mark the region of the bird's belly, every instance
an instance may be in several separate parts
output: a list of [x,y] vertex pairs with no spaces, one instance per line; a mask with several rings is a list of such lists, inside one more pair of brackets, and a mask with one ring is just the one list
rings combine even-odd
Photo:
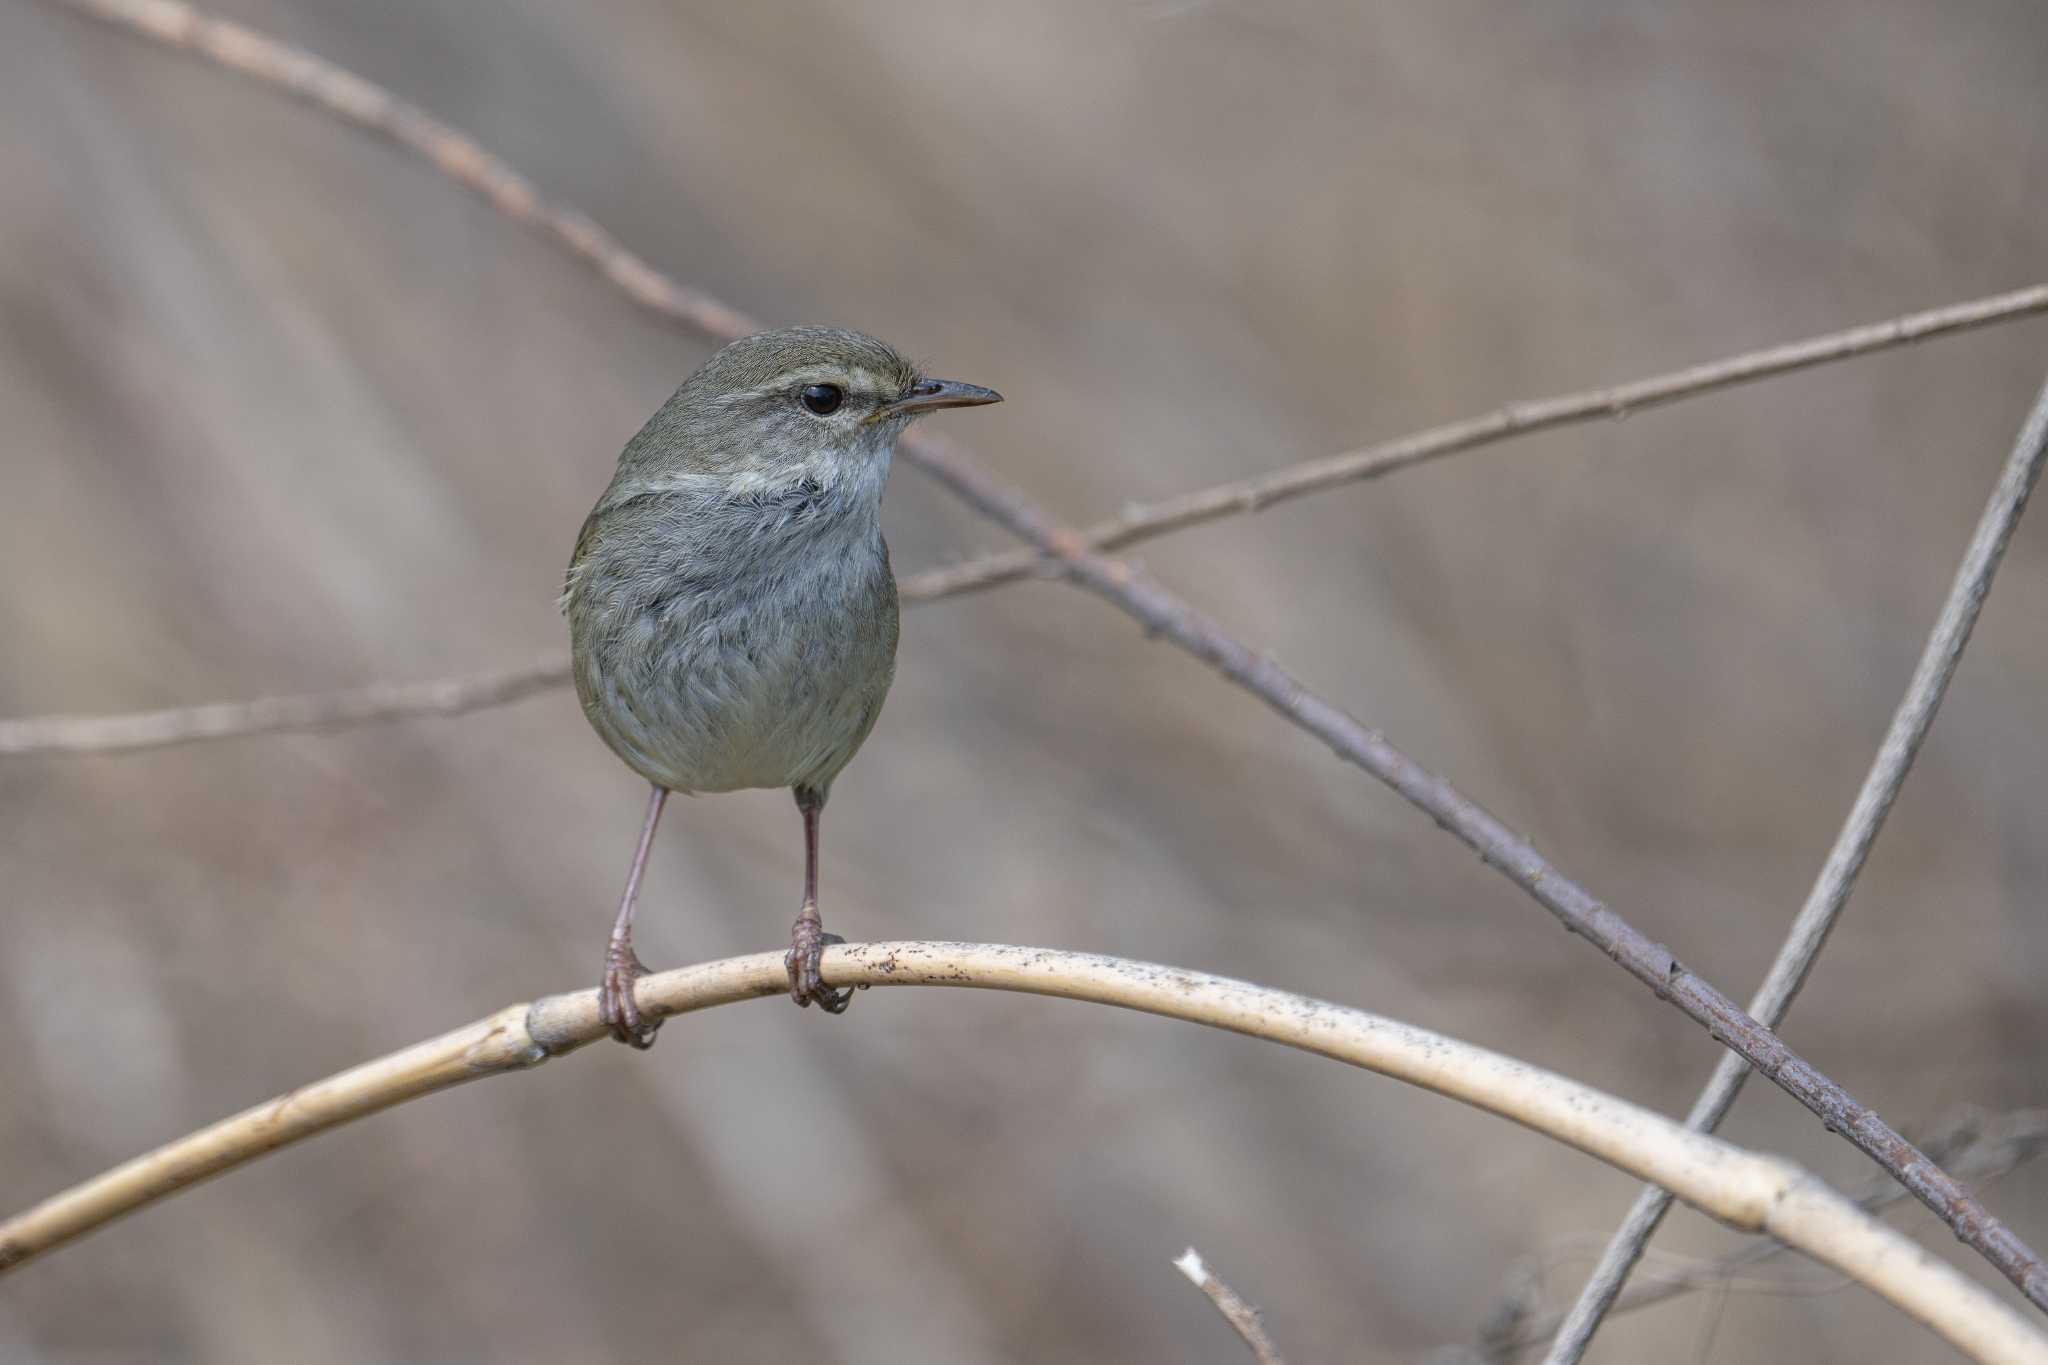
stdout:
[[649,780],[672,790],[705,792],[802,785],[824,788],[857,750],[873,723],[891,680],[896,633],[893,583],[820,595],[817,585],[787,584],[645,604],[611,621],[592,622],[604,643],[580,650],[579,689],[589,718],[616,753]]

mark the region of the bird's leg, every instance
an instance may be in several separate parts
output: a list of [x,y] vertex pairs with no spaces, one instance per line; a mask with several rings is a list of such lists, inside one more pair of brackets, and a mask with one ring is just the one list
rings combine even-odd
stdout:
[[822,982],[819,968],[824,945],[845,942],[841,936],[824,933],[817,903],[819,852],[819,822],[825,799],[823,791],[798,785],[793,792],[804,823],[806,858],[805,892],[801,911],[793,926],[790,950],[785,959],[792,997],[800,1007],[815,1003],[827,1013],[837,1014],[845,1011],[853,993],[852,989],[833,990]]
[[655,831],[669,792],[659,785],[652,787],[650,799],[618,913],[606,950],[600,990],[600,1017],[616,1040],[642,1050],[651,1047],[662,1020],[644,1022],[634,997],[634,982],[647,971],[632,948],[631,935],[638,890]]

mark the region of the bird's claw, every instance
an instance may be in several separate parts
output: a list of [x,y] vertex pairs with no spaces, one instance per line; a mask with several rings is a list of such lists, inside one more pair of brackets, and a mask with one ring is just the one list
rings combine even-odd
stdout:
[[822,952],[826,945],[844,943],[843,936],[824,932],[814,908],[808,907],[793,925],[790,950],[785,957],[792,999],[800,1006],[816,1004],[826,1013],[838,1015],[846,1010],[854,993],[853,988],[835,989],[823,983],[820,972]]
[[614,1039],[640,1050],[651,1048],[663,1020],[644,1020],[635,1000],[635,982],[648,971],[629,943],[614,942],[606,952],[604,971],[599,993],[600,1017]]

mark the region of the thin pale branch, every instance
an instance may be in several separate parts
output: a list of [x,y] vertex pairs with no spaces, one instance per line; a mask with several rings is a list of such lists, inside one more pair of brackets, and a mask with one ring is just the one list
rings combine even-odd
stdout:
[[[901,453],[1060,565],[1062,573],[1204,661],[1407,798],[1583,936],[1764,1073],[1896,1176],[2043,1310],[2048,1310],[2048,1268],[1953,1179],[1724,996],[1542,858],[1532,845],[1358,720],[1311,692],[1270,658],[1254,652],[1128,565],[1092,551],[1081,534],[1054,521],[1024,496],[983,471],[961,447],[930,431],[907,435]],[[531,187],[466,139],[427,119],[432,138],[405,137],[411,118],[377,118],[398,103],[340,69],[234,25],[222,26],[171,0],[63,0],[67,3],[308,97],[415,150],[433,148],[441,137],[455,137],[451,172],[527,221],[567,224],[574,232],[550,227],[552,234],[591,260],[619,262],[617,243],[581,231],[588,220],[563,208],[537,212]],[[717,336],[754,326],[745,316],[693,291],[622,284],[630,296]],[[607,278],[639,282],[646,263],[625,256],[628,268],[606,269]],[[687,309],[673,302],[684,297],[699,302]]]
[[[1769,1233],[1866,1286],[1976,1360],[2048,1365],[2048,1338],[1981,1287],[1789,1162],[1741,1149],[1566,1078],[1408,1024],[1274,989],[1166,966],[1048,949],[955,943],[901,942],[828,947],[824,974],[837,985],[971,987],[1094,1001],[1258,1037],[1379,1072],[1516,1121],[1640,1177],[1672,1186],[1688,1202],[1737,1229]],[[461,1029],[288,1093],[127,1163],[0,1224],[0,1266],[17,1267],[62,1243],[188,1186],[342,1123],[483,1076],[523,1070],[604,1037],[594,991],[578,991],[504,1009]],[[650,975],[636,985],[642,1010],[662,1017],[786,992],[782,954],[770,952]]]
[[[1079,532],[1090,548],[1109,549],[1537,431],[1611,417],[1740,384],[2048,311],[2048,285],[2040,285],[1729,357],[1621,385],[1507,405],[1489,414],[1152,503],[1141,503]],[[238,24],[205,16],[178,0],[59,0],[75,10],[200,57],[308,102],[422,157],[516,221],[540,231],[594,267],[637,304],[712,338],[729,339],[759,326],[746,315],[657,271],[574,207],[548,202],[525,178],[472,139],[352,72]],[[530,670],[496,670],[432,681],[100,717],[40,716],[0,722],[0,755],[121,752],[195,740],[322,728],[423,714],[449,715],[504,703],[569,680],[566,660]],[[899,585],[905,603],[931,601],[1056,571],[1056,563],[1029,549],[995,553],[909,575]],[[414,706],[381,699],[398,694],[461,697],[467,701]]]
[[1132,565],[1089,551],[1077,532],[1057,525],[1016,492],[987,475],[946,439],[925,433],[906,452],[971,503],[1062,564],[1071,580],[1111,602],[1139,622],[1150,635],[1170,640],[1393,789],[1590,942],[1759,1070],[1889,1171],[2038,1306],[2048,1311],[2048,1271],[2030,1249],[1954,1180],[1845,1090],[1791,1051],[1775,1034],[1546,860],[1531,843],[1383,737],[1308,688],[1267,655],[1253,651]]
[[[1079,536],[1091,549],[1110,550],[1210,521],[1241,514],[1524,435],[1630,413],[1738,385],[2048,311],[2048,284],[2036,286],[1725,358],[1625,384],[1542,399],[1510,403],[1490,413],[1347,452],[1297,463],[1269,473],[1240,479],[1153,502],[1131,503],[1120,515],[1081,528]],[[946,568],[927,571],[910,580],[934,596],[947,596],[1045,574],[1055,567],[1042,555],[1025,550],[983,556]]]
[[[1925,739],[1977,621],[2000,562],[2048,457],[2048,384],[2044,386],[2014,444],[1967,547],[1948,594],[1874,760],[1824,864],[1750,1008],[1750,1014],[1774,1029],[1781,1024],[1847,901],[1859,873]],[[1642,1191],[1604,1252],[1547,1355],[1548,1365],[1576,1365],[1636,1262],[1670,1206],[1669,1193],[1653,1186]],[[1731,1108],[1750,1072],[1745,1062],[1731,1052],[1723,1057],[1688,1116],[1688,1126],[1712,1132]]]
[[1176,1269],[1207,1296],[1228,1324],[1246,1344],[1258,1365],[1286,1365],[1283,1358],[1264,1327],[1259,1310],[1246,1301],[1230,1286],[1215,1275],[1195,1248],[1190,1245],[1174,1263]]
[[0,721],[0,755],[132,752],[193,741],[289,731],[306,731],[421,716],[444,716],[509,704],[567,684],[570,676],[567,658],[555,657],[524,667],[410,684],[378,683],[359,689],[271,697],[155,711],[103,716],[48,715]]
[[329,61],[235,22],[210,16],[179,0],[58,0],[67,7],[209,61],[302,100],[417,155],[515,221],[539,231],[594,268],[639,305],[710,336],[731,339],[761,330],[760,323],[709,295],[677,284],[634,254],[579,210],[546,200],[526,178],[464,134],[389,91]]
[[[1676,401],[1743,383],[2048,310],[2048,286],[2039,286],[1728,358],[1625,385],[1507,406],[1487,415],[1153,504],[1143,504],[1078,532],[1091,549],[1113,548],[1296,496],[1322,491],[1523,434]],[[374,684],[364,688],[102,716],[45,715],[0,721],[0,756],[127,752],[191,741],[327,728],[425,715],[453,715],[506,704],[570,681],[569,662],[559,656],[528,668],[486,671],[412,684]],[[1030,550],[993,553],[904,576],[899,592],[905,605],[921,604],[1033,577],[1057,576],[1057,561]],[[692,314],[665,305],[667,290],[645,293],[622,285],[630,298],[695,326]],[[623,272],[628,280],[668,282],[633,258],[634,269]],[[62,0],[99,15],[112,10],[105,0]],[[487,154],[475,151],[468,160],[498,166]]]
[[[1990,1115],[1972,1109],[1930,1134],[1921,1145],[1933,1158],[1974,1187],[1985,1186],[2048,1152],[2048,1110],[2037,1109]],[[1647,1282],[1639,1278],[1628,1283],[1609,1310],[1609,1317],[1632,1313],[1700,1290],[1727,1288],[1741,1272],[1782,1255],[1789,1248],[1768,1237],[1754,1239],[1721,1257],[1680,1270],[1661,1270]],[[1490,1316],[1479,1347],[1469,1354],[1504,1365],[1529,1348],[1548,1343],[1562,1327],[1569,1309],[1538,1311],[1542,1297],[1533,1287],[1511,1290]],[[1854,1200],[1865,1212],[1877,1214],[1906,1198],[1906,1191],[1889,1177],[1879,1176],[1868,1182]]]

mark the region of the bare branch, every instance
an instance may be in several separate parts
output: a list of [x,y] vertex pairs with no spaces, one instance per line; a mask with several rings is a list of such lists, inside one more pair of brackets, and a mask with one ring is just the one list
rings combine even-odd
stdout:
[[284,696],[110,716],[49,715],[0,721],[0,755],[130,752],[186,742],[267,733],[316,730],[366,722],[432,715],[443,716],[509,704],[567,684],[570,674],[566,658],[555,657],[524,667],[410,684],[378,683],[359,689]]
[[[1752,1153],[1560,1076],[1426,1030],[1342,1006],[1221,977],[1117,958],[1002,945],[901,942],[829,947],[823,963],[827,978],[840,986],[953,986],[1029,993],[1119,1006],[1257,1037],[1359,1066],[1506,1117],[1646,1179],[1670,1185],[1688,1202],[1739,1229],[1769,1233],[1870,1288],[1975,1360],[2048,1365],[2048,1339],[1975,1282],[1869,1216],[1807,1172],[1779,1158]],[[0,1225],[0,1268],[14,1267],[169,1194],[340,1124],[469,1080],[528,1068],[606,1036],[593,990],[508,1007],[463,1028],[288,1093],[156,1150],[57,1196]],[[785,993],[788,981],[780,952],[768,952],[649,975],[636,985],[641,1010],[660,1017]]]
[[1378,733],[1312,691],[1269,656],[1253,651],[1130,564],[1091,552],[1076,532],[1058,525],[1014,491],[976,467],[954,443],[928,432],[904,441],[903,451],[969,502],[1063,564],[1071,580],[1113,603],[1146,628],[1199,658],[1408,800],[1591,943],[1763,1073],[1884,1167],[2011,1280],[2034,1304],[2048,1311],[2048,1271],[2031,1250],[1954,1180],[1843,1089],[1790,1050],[1776,1035],[1551,864],[1526,840]]
[[[1521,435],[1679,400],[1738,384],[2048,310],[2048,286],[2038,286],[1723,359],[1620,386],[1508,405],[1494,413],[1133,509],[1079,531],[1082,542],[1095,549],[1112,548]],[[450,715],[509,703],[570,680],[568,661],[559,657],[528,669],[496,670],[412,684],[375,684],[366,688],[99,717],[42,716],[0,721],[0,755],[125,752],[196,740],[334,727],[418,715]],[[906,575],[898,586],[905,605],[934,601],[1032,577],[1057,576],[1057,560],[1027,549],[983,555],[961,563]],[[638,288],[622,285],[631,299],[716,336],[695,314],[665,301],[683,297],[716,304],[674,285],[599,232],[605,251],[593,258],[611,279],[616,268]],[[460,163],[478,168],[485,184],[518,177],[466,139],[420,115],[408,123],[438,128],[437,138],[466,148]],[[298,54],[235,67],[255,73],[325,70],[336,81],[363,83],[315,58]],[[63,0],[102,17],[155,8],[166,0]],[[532,200],[533,213],[512,215],[520,221],[589,221],[577,212]],[[231,50],[261,53],[267,40],[227,24],[238,36]],[[197,34],[218,21],[194,19],[168,32]],[[712,311],[707,321],[745,322],[742,314]],[[194,38],[165,39],[201,52]],[[383,107],[404,108],[392,96],[382,96]],[[283,75],[258,77],[283,84]]]
[[[1982,1187],[2048,1152],[2048,1110],[2034,1109],[1992,1115],[1970,1108],[1929,1135],[1921,1145],[1937,1161],[1974,1187]],[[1757,1238],[1723,1256],[1680,1271],[1660,1271],[1647,1282],[1639,1278],[1626,1285],[1609,1310],[1610,1317],[1638,1311],[1702,1289],[1725,1289],[1740,1272],[1781,1255],[1789,1248],[1772,1238]],[[1569,1309],[1538,1312],[1541,1302],[1540,1284],[1531,1283],[1511,1288],[1490,1315],[1479,1346],[1465,1350],[1468,1356],[1505,1365],[1525,1350],[1549,1342],[1564,1324]],[[1859,1207],[1875,1215],[1904,1199],[1907,1192],[1887,1176],[1872,1179],[1855,1198]]]
[[[2048,285],[2037,286],[1716,360],[1630,383],[1544,399],[1511,403],[1493,412],[1352,451],[1297,463],[1273,472],[1209,487],[1155,502],[1130,504],[1121,515],[1086,526],[1078,534],[1089,548],[1109,550],[1213,520],[1258,511],[1277,503],[1387,474],[1425,462],[1524,435],[1603,418],[1618,418],[1636,411],[1799,370],[2048,311]],[[951,567],[927,571],[910,580],[932,596],[948,596],[1047,573],[1051,567],[1045,557],[1027,550],[987,555]]]
[[[2038,1305],[2048,1310],[2048,1268],[1953,1179],[1724,996],[1542,858],[1532,845],[1379,735],[1304,686],[1268,657],[1255,653],[1132,567],[1092,551],[1081,534],[1052,520],[1023,495],[980,470],[961,446],[925,431],[903,439],[902,454],[1056,562],[1064,574],[1210,665],[1408,799],[1579,933],[1741,1055],[1897,1177]],[[524,221],[538,222],[646,304],[718,336],[753,327],[751,320],[702,294],[630,286],[649,268],[611,241],[584,231],[589,221],[562,209],[541,209],[529,186],[469,141],[431,120],[416,125],[405,107],[344,71],[242,28],[204,19],[175,0],[64,0],[90,13],[208,57],[307,97],[430,157],[441,147],[451,173]]]
[[1190,1245],[1174,1263],[1175,1267],[1210,1299],[1226,1321],[1245,1343],[1259,1365],[1286,1365],[1283,1358],[1263,1326],[1260,1313],[1211,1271],[1195,1248]]
[[545,200],[529,181],[469,137],[381,87],[329,61],[234,22],[207,15],[180,0],[58,0],[67,7],[209,61],[301,99],[349,123],[376,134],[417,155],[515,221],[540,231],[594,268],[638,304],[710,336],[730,339],[761,330],[759,323],[711,296],[682,286],[653,269],[580,211]]
[[[2009,455],[1955,575],[1947,597],[1879,749],[1821,871],[1751,1005],[1750,1014],[1774,1029],[1782,1022],[1842,910],[1870,850],[1930,728],[1981,611],[2000,562],[2048,456],[2048,384],[2044,386]],[[1669,1193],[1653,1186],[1641,1192],[1589,1278],[1547,1357],[1548,1365],[1576,1365],[1639,1256],[1670,1206]],[[1730,1109],[1750,1072],[1741,1057],[1725,1053],[1687,1118],[1688,1127],[1712,1132]]]
[[[597,269],[633,302],[713,338],[727,339],[759,328],[754,320],[704,293],[681,286],[632,253],[579,210],[543,199],[526,178],[462,133],[346,69],[235,23],[207,17],[178,0],[59,0],[77,11],[216,63],[313,104],[422,157],[515,221],[540,231]],[[1091,548],[1108,549],[1541,430],[1637,411],[1730,386],[2048,311],[2048,285],[2040,285],[1701,364],[1628,384],[1508,405],[1493,413],[1126,510],[1079,533]],[[42,716],[0,722],[0,754],[119,752],[188,741],[344,725],[422,714],[450,715],[516,700],[549,683],[523,681],[538,670],[497,670],[425,682],[100,717]],[[1029,549],[995,553],[906,576],[899,587],[905,603],[930,601],[1057,571],[1057,563]],[[433,693],[469,700],[416,706],[380,703],[380,696]],[[554,685],[567,685],[567,663],[557,661]]]

